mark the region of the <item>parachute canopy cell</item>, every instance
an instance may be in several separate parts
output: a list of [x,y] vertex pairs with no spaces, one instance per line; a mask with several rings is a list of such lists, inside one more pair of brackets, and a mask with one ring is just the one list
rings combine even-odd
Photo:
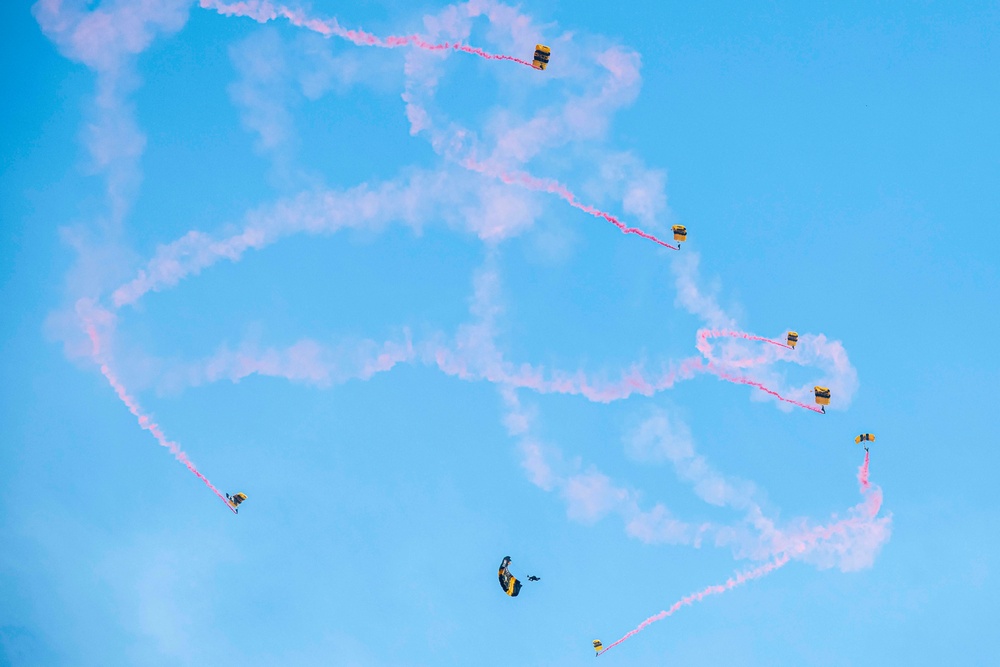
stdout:
[[551,52],[550,48],[544,45],[538,44],[537,43],[534,55],[532,66],[536,69],[545,70],[547,66]]
[[687,231],[685,226],[681,225],[673,225],[672,228],[673,234],[673,238],[675,241],[682,242],[686,241]]
[[828,387],[815,386],[814,389],[815,401],[817,405],[825,406],[830,404],[831,392]]
[[598,654],[600,653],[603,647],[602,642],[599,640],[593,640],[593,646],[595,650]]
[[868,433],[863,434],[859,435],[855,438],[855,443],[859,444],[862,442],[875,442],[875,435]]
[[796,347],[798,340],[798,333],[794,331],[789,331],[787,334],[787,345],[793,349]]
[[519,593],[522,584],[514,576],[510,574],[508,567],[511,561],[511,557],[505,556],[499,568],[498,573],[499,582],[501,587],[508,596],[512,597],[516,597]]

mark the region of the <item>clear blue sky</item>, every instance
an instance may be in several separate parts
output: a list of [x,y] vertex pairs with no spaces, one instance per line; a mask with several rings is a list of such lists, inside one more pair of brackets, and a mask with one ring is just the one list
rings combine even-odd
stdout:
[[[0,24],[0,301],[0,665],[576,665],[592,659],[591,639],[611,642],[675,600],[777,556],[752,527],[748,507],[758,507],[786,534],[843,520],[858,503],[856,433],[873,431],[871,478],[884,494],[878,533],[821,545],[768,576],[679,611],[599,658],[615,665],[987,665],[1000,656],[1000,506],[996,499],[1000,436],[994,416],[1000,364],[992,337],[1000,325],[1000,10],[996,3],[690,3],[524,2],[515,10],[496,3],[311,2],[308,14],[381,35],[418,33],[529,59],[536,39],[554,48],[547,72],[464,54],[364,47],[275,21],[264,25],[176,0],[5,3]],[[663,365],[697,355],[696,332],[708,324],[773,336],[798,329],[802,366],[756,344],[715,342],[717,349],[771,357],[746,373],[790,393],[827,379],[838,393],[827,416],[781,408],[752,390],[703,374],[656,393],[605,403],[574,395],[506,387],[522,365],[584,376],[602,388],[639,363],[650,378]],[[250,496],[237,517],[136,423],[92,361],[75,304],[83,297],[108,314],[106,360],[143,407],[220,489]],[[690,231],[681,253],[660,249],[560,200],[463,168],[469,156],[499,170],[557,179],[588,203],[663,237],[678,222]],[[494,570],[507,554],[516,576],[541,575],[513,601],[499,591]],[[834,372],[815,351],[838,343],[847,354]],[[142,283],[154,289],[126,300],[118,288]],[[232,250],[247,229],[253,249]],[[662,511],[684,526],[670,534]],[[711,525],[702,541],[684,532]]]

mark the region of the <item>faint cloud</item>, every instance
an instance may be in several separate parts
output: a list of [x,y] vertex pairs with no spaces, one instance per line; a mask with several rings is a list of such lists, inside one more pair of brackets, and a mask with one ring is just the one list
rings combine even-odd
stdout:
[[629,503],[631,499],[630,493],[625,489],[614,486],[606,475],[595,471],[571,476],[563,484],[561,493],[567,504],[567,513],[570,518],[590,525],[609,513]]

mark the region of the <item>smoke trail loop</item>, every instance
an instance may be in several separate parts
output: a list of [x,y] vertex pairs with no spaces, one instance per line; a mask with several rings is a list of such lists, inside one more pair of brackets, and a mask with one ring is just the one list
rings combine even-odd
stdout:
[[637,634],[653,623],[671,616],[684,606],[689,606],[711,595],[718,595],[754,579],[760,578],[782,567],[791,561],[793,555],[798,558],[804,556],[819,546],[821,542],[836,538],[845,538],[850,530],[874,519],[880,511],[882,499],[881,489],[872,486],[869,480],[869,452],[865,452],[864,462],[858,469],[857,477],[860,491],[864,498],[864,503],[858,508],[863,508],[863,514],[839,521],[829,526],[819,527],[810,531],[789,536],[776,551],[777,555],[774,560],[756,568],[739,573],[722,584],[713,585],[678,600],[670,607],[648,618],[616,641],[604,648],[598,655],[602,654]]

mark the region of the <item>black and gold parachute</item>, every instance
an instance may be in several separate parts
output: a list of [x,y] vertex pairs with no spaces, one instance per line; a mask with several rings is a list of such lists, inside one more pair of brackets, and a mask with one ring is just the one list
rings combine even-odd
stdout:
[[599,640],[593,640],[593,645],[595,652],[596,650],[596,655],[600,655],[601,652],[603,647],[602,642]]
[[686,241],[687,233],[686,227],[682,225],[673,225],[672,228],[673,235],[673,239],[678,242],[682,242]]
[[798,333],[794,331],[789,331],[787,334],[787,344],[790,348],[795,349],[798,341]]
[[[500,586],[509,597],[516,597],[523,583],[510,573],[508,567],[511,562],[511,556],[505,556],[498,571],[498,575]],[[540,577],[534,576],[528,576],[526,580],[534,582],[540,581]]]
[[505,556],[498,571],[498,575],[500,586],[508,596],[515,597],[519,594],[520,589],[522,585],[520,581],[510,573],[508,567],[511,561],[511,557]]
[[246,494],[242,493],[237,493],[231,496],[227,492],[226,496],[229,503],[232,508],[238,513],[238,506],[247,499]]
[[[868,433],[857,435],[855,439],[856,444],[859,444],[863,442],[875,442],[875,435]],[[865,445],[865,450],[868,451],[868,445]]]
[[544,45],[537,44],[534,54],[532,65],[535,69],[545,70],[547,66],[551,52],[550,48]]
[[822,406],[822,410],[825,414],[825,406],[830,405],[831,393],[828,387],[815,386],[814,389],[815,403]]

